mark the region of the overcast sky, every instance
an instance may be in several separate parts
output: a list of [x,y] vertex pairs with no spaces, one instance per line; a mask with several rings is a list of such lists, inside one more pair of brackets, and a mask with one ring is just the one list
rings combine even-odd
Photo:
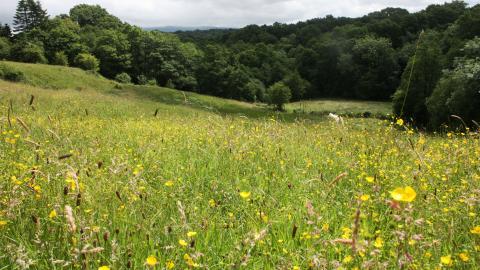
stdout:
[[[357,17],[387,7],[402,7],[414,12],[420,10],[431,4],[442,3],[446,0],[381,0],[377,1],[365,0],[234,0],[41,0],[43,5],[48,11],[50,15],[56,15],[68,12],[71,7],[81,3],[98,4],[104,7],[112,14],[129,23],[144,27],[161,26],[206,26],[239,27],[251,24],[270,24],[274,22],[282,22],[289,23],[327,15]],[[0,0],[0,22],[11,22],[18,0]],[[480,0],[466,0],[471,5],[479,4]]]

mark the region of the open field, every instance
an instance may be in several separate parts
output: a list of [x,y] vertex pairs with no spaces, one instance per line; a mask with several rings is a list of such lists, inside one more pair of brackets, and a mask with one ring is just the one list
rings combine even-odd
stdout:
[[390,102],[361,101],[343,100],[314,100],[310,101],[303,101],[291,103],[286,106],[287,111],[296,111],[308,113],[312,113],[327,114],[331,112],[334,113],[344,115],[361,115],[366,113],[375,116],[386,116],[390,114],[392,110],[392,106]]
[[419,134],[402,125],[373,119],[346,118],[344,127],[320,118],[299,118],[292,114],[276,114],[258,106],[188,93],[150,87],[126,86],[117,87],[109,81],[83,86],[76,75],[64,82],[57,77],[50,77],[31,83],[41,71],[29,73],[18,63],[17,68],[24,70],[30,83],[44,88],[0,81],[0,269],[97,269],[103,265],[113,269],[189,269],[435,269],[439,268],[480,269],[480,143],[478,134]]

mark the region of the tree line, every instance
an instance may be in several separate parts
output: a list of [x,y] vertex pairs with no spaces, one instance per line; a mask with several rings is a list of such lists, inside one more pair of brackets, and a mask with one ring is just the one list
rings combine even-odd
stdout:
[[433,128],[449,122],[452,114],[462,117],[469,125],[479,118],[479,63],[480,6],[469,7],[462,0],[438,5],[431,5],[421,11],[412,13],[400,8],[388,8],[357,18],[327,16],[293,24],[250,25],[240,29],[222,29],[180,32],[173,34],[149,31],[127,24],[97,5],[77,5],[67,14],[49,18],[41,3],[30,0],[20,0],[15,17],[13,34],[8,25],[0,26],[0,57],[17,61],[76,66],[99,73],[106,77],[126,83],[152,84],[240,100],[268,102],[281,109],[284,102],[318,98],[342,98],[372,100],[393,100],[395,114],[420,126]]

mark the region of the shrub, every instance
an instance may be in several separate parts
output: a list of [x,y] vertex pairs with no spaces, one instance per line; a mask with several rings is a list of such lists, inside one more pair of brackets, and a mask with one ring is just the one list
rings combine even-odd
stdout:
[[25,77],[24,73],[20,71],[5,65],[0,65],[0,78],[2,78],[8,81],[17,82],[21,82],[25,80]]
[[280,111],[284,110],[284,104],[289,102],[292,96],[290,88],[283,83],[282,82],[278,82],[268,88],[267,93],[267,100],[269,104],[270,105],[274,105],[276,110],[280,110]]
[[52,64],[54,65],[63,66],[68,66],[68,59],[67,55],[63,52],[56,52],[52,60]]
[[9,58],[10,55],[11,47],[10,43],[7,38],[1,37],[0,38],[0,60]]
[[147,81],[147,85],[154,86],[158,85],[157,84],[157,81],[155,79],[151,79]]
[[139,75],[137,78],[137,83],[140,85],[146,85],[148,82],[148,78],[144,75]]
[[115,76],[115,79],[117,82],[126,84],[131,83],[131,79],[130,75],[124,72],[122,73],[120,73]]
[[88,53],[80,53],[75,59],[75,65],[80,68],[89,71],[95,72],[95,73],[99,71],[99,60],[94,56]]
[[21,42],[17,44],[16,44],[12,50],[12,54],[14,58],[15,59],[22,62],[31,63],[40,63],[44,64],[48,62],[45,56],[45,54],[43,46],[34,43],[28,42]]

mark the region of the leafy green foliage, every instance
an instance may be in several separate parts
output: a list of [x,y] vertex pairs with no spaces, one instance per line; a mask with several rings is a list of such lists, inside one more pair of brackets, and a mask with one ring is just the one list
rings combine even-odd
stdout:
[[0,37],[0,60],[7,59],[10,55],[11,48],[11,44],[9,40],[8,39],[4,37]]
[[356,86],[356,95],[360,98],[370,100],[386,100],[393,94],[393,90],[397,84],[398,69],[398,65],[394,56],[394,51],[389,40],[382,38],[377,38],[370,36],[369,36],[356,40],[353,49],[353,61],[355,62],[357,71],[360,75],[357,88]]
[[98,72],[99,68],[99,63],[98,59],[94,56],[90,54],[86,53],[81,53],[76,57],[74,62],[76,66],[87,71]]
[[442,55],[438,40],[438,34],[434,32],[427,32],[421,35],[415,57],[411,58],[402,76],[401,84],[393,96],[394,113],[399,116],[406,119],[413,120],[419,125],[426,125],[428,122],[428,112],[425,104],[426,100],[432,93],[437,83],[441,76],[442,64]]
[[115,77],[115,80],[118,82],[126,84],[131,83],[132,81],[131,77],[127,74],[129,73],[122,72],[124,73],[117,74]]
[[267,100],[270,105],[274,105],[276,110],[280,110],[280,111],[284,110],[284,105],[290,101],[292,96],[290,88],[282,82],[278,82],[268,88],[266,93],[267,97]]
[[[443,124],[448,124],[450,122],[450,116],[455,115],[461,117],[465,123],[470,126],[475,126],[472,120],[477,122],[480,118],[480,97],[479,93],[480,85],[480,38],[476,38],[468,42],[464,49],[464,56],[456,59],[455,67],[451,70],[445,72],[436,87],[432,94],[427,100],[426,104],[430,118],[430,126],[435,128]],[[455,118],[453,122],[450,126],[459,126],[464,125]]]
[[56,52],[51,63],[54,65],[64,66],[68,66],[69,64],[68,58],[66,54],[63,52]]
[[16,42],[12,48],[12,58],[18,61],[29,63],[46,63],[48,62],[45,56],[45,52],[42,43],[31,42],[24,40],[22,41]]

